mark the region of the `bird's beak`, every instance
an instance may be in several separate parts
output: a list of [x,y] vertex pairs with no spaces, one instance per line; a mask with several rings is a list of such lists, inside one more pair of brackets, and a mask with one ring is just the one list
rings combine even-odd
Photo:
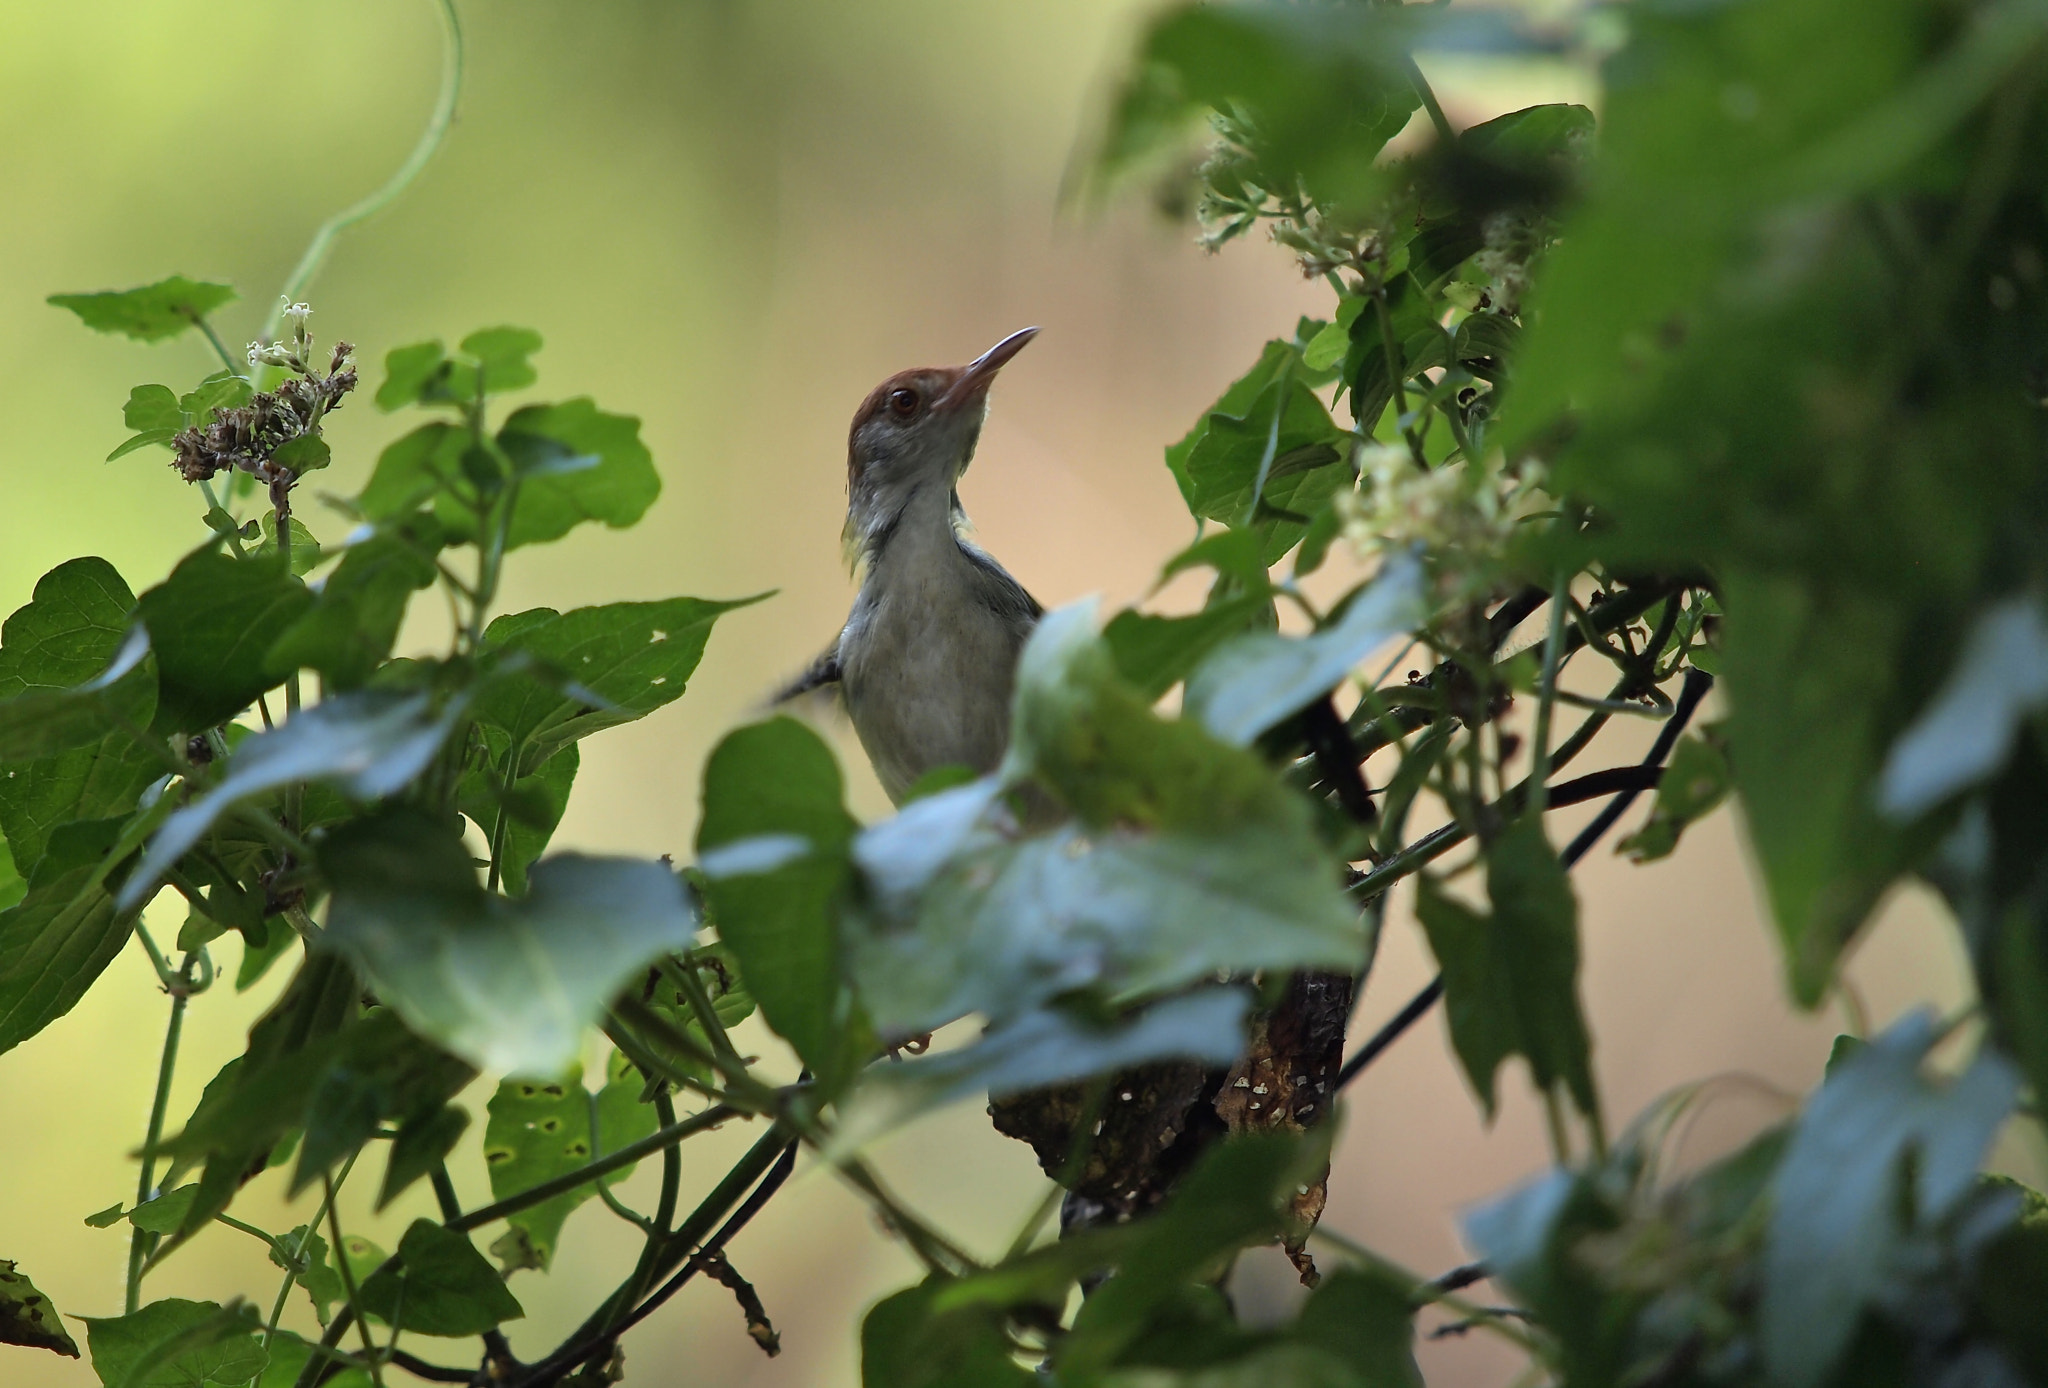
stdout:
[[1011,334],[964,368],[953,384],[932,407],[936,412],[957,410],[983,398],[998,372],[1037,335],[1040,329],[1034,325]]

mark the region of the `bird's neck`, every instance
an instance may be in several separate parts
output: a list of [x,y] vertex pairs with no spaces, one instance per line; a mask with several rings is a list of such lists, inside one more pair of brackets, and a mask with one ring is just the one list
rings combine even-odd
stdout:
[[934,476],[910,487],[901,496],[875,499],[879,504],[852,512],[848,521],[848,541],[855,546],[864,590],[883,591],[942,577],[966,561],[960,550],[958,527],[966,521],[955,491],[944,479]]

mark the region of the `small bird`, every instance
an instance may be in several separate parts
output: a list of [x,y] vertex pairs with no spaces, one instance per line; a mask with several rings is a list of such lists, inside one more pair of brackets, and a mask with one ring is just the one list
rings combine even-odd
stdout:
[[889,377],[868,396],[854,415],[849,442],[847,517],[843,533],[849,564],[860,579],[859,591],[840,637],[776,702],[835,684],[884,789],[897,804],[920,776],[937,767],[959,763],[980,774],[993,770],[1006,750],[1016,660],[1043,609],[996,560],[970,540],[956,485],[972,458],[987,412],[987,393],[999,370],[1038,334],[1033,326],[1014,333],[964,367],[912,369]]

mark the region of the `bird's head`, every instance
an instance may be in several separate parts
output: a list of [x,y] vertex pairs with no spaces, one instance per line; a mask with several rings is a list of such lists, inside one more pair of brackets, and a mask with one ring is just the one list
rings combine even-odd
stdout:
[[847,541],[856,559],[890,525],[921,488],[931,487],[947,498],[972,458],[987,411],[987,394],[997,374],[1040,330],[1032,326],[1011,334],[972,362],[959,367],[915,369],[894,374],[869,394],[854,416],[849,436]]

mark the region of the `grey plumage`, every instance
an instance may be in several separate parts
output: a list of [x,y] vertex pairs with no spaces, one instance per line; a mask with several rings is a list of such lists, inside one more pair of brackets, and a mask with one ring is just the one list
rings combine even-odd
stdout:
[[1005,752],[1017,657],[1043,609],[999,563],[965,536],[966,519],[954,488],[978,442],[989,380],[1035,330],[1026,330],[966,367],[905,372],[883,383],[856,414],[850,438],[847,548],[862,585],[839,639],[778,697],[785,699],[837,683],[852,722],[887,794],[897,801],[918,778],[936,767],[958,763],[980,773],[994,769]]

